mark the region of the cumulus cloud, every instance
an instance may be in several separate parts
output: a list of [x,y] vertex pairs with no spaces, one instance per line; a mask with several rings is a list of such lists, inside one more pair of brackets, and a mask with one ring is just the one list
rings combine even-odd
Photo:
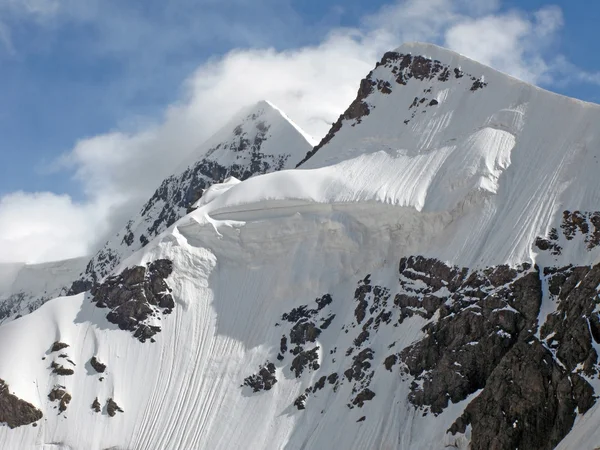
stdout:
[[[549,51],[562,26],[562,13],[558,7],[546,7],[532,13],[520,11],[503,11],[497,0],[408,0],[385,6],[377,13],[364,18],[359,27],[334,29],[319,44],[286,50],[270,48],[237,49],[209,60],[196,69],[183,84],[181,97],[167,108],[159,120],[129,129],[121,129],[78,141],[72,150],[60,158],[59,167],[71,171],[80,182],[85,195],[85,202],[75,203],[67,197],[50,194],[14,194],[0,200],[0,235],[7,250],[3,259],[34,261],[62,258],[90,252],[139,208],[166,175],[172,173],[179,163],[242,107],[263,99],[272,100],[314,138],[320,138],[355,96],[359,82],[384,52],[410,40],[422,40],[441,44],[530,82],[536,83],[552,81],[557,56]],[[19,230],[18,224],[22,221],[26,226]]]
[[88,204],[79,205],[74,203],[69,196],[49,193],[32,193],[16,192],[0,198],[0,249],[0,262],[24,261],[34,263],[57,259],[62,259],[84,255],[88,251],[87,244],[90,233],[103,226],[102,212],[97,210]]

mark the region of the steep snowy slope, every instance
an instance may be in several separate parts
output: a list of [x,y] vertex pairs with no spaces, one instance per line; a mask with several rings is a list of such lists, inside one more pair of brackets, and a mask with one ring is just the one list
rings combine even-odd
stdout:
[[599,370],[600,335],[598,246],[600,239],[596,159],[600,157],[600,107],[557,96],[517,81],[449,51],[425,44],[410,44],[388,54],[361,85],[358,97],[301,168],[212,185],[191,211],[141,249],[120,261],[111,274],[85,293],[53,300],[26,316],[0,327],[0,412],[0,447],[10,449],[387,449],[509,449],[594,448],[600,439]]
[[30,312],[36,309],[46,301],[66,293],[68,286],[82,273],[89,258],[83,257],[66,260],[40,264],[0,264],[0,323]]
[[184,215],[200,197],[204,189],[231,176],[242,180],[255,175],[294,167],[315,143],[282,112],[267,101],[262,101],[241,111],[190,156],[177,173],[164,180],[136,217],[132,218],[118,234],[104,245],[89,263],[82,279],[72,286],[71,293],[77,293],[90,288],[91,283],[104,277],[123,259],[144,246],[152,239]]

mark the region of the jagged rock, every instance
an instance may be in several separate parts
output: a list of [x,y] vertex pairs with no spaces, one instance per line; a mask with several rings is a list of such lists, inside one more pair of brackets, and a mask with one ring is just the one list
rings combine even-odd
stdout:
[[93,356],[90,361],[90,365],[94,368],[95,371],[99,373],[103,373],[106,369],[106,365],[101,363],[95,356]]
[[101,405],[96,396],[91,406],[91,409],[98,413],[101,411]]
[[112,398],[107,399],[106,407],[107,413],[110,417],[114,417],[118,411],[122,413],[124,412]]
[[333,385],[333,384],[337,383],[338,379],[338,374],[336,373],[331,373],[327,378],[328,382]]
[[143,342],[151,338],[160,331],[160,327],[145,323],[160,307],[165,314],[170,313],[174,307],[174,302],[171,291],[165,280],[172,272],[172,261],[165,259],[160,259],[150,263],[147,267],[137,266],[124,269],[119,275],[109,277],[101,284],[94,286],[90,292],[93,296],[92,301],[100,308],[110,307],[111,311],[106,315],[109,322],[117,324],[120,329],[133,331],[136,338]]
[[4,380],[0,379],[0,423],[5,423],[12,429],[21,426],[30,424],[39,420],[43,417],[42,412],[34,406],[10,393],[8,385],[6,384]]
[[326,376],[322,376],[315,384],[313,388],[313,393],[324,388],[327,377]]
[[398,359],[398,356],[395,354],[393,354],[389,356],[384,360],[384,365],[386,369],[387,370],[391,372],[392,370],[392,368],[396,363]]
[[69,404],[72,398],[70,394],[64,390],[64,387],[56,387],[50,392],[48,396],[49,400],[53,402],[58,401],[60,402],[58,408],[60,413],[66,411]]
[[54,342],[50,350],[51,353],[59,351],[65,348],[69,347],[69,345],[65,343],[59,341],[55,341],[57,342]]
[[324,321],[320,324],[320,328],[323,329],[327,329],[335,318],[336,316],[335,314],[331,314],[330,316],[323,320]]
[[349,381],[356,380],[362,380],[365,375],[367,370],[371,367],[371,363],[369,361],[373,359],[373,352],[371,348],[366,348],[360,352],[360,353],[353,357],[353,365],[343,373]]
[[303,345],[309,342],[315,342],[318,337],[321,333],[321,331],[313,322],[307,321],[303,319],[297,322],[292,328],[290,332],[290,340],[292,344]]
[[69,376],[74,374],[74,370],[69,368],[65,368],[65,367],[53,361],[51,364],[52,372],[52,373],[63,376]]
[[488,379],[484,390],[467,407],[464,413],[449,430],[453,433],[464,432],[467,425],[472,425],[472,438],[470,446],[473,450],[502,449],[512,449],[519,448],[535,450],[553,449],[570,430],[574,422],[577,407],[580,413],[584,413],[591,407],[593,390],[587,382],[577,375],[570,375],[557,364],[549,351],[536,339],[518,342],[498,365]]
[[303,394],[301,395],[295,399],[294,404],[294,406],[296,406],[298,410],[304,410],[306,407],[307,394]]
[[253,392],[266,391],[270,390],[277,382],[276,376],[275,375],[276,369],[274,364],[267,361],[264,365],[259,367],[258,374],[252,375],[244,379],[244,385],[252,388]]
[[597,291],[597,287],[600,283],[600,264],[590,267],[569,267],[548,271],[548,283],[550,287],[550,291],[558,305],[557,310],[548,316],[540,331],[540,336],[555,353],[557,358],[571,371],[579,371],[588,376],[592,376],[598,373],[597,365],[599,356],[593,346],[600,343],[600,318],[596,308],[600,302]]
[[360,392],[355,398],[352,402],[352,404],[356,406],[361,407],[363,406],[365,401],[367,401],[371,400],[375,397],[375,393],[366,387],[365,389]]
[[313,370],[317,370],[320,366],[318,362],[318,352],[319,346],[307,351],[301,351],[296,355],[291,364],[291,369],[294,373],[296,378],[299,378],[305,369]]

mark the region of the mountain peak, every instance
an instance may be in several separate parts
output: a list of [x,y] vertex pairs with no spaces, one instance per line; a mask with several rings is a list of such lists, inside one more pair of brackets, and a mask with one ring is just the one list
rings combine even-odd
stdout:
[[313,145],[313,140],[278,108],[268,101],[262,100],[243,108],[181,164],[176,172],[164,180],[137,216],[133,217],[122,230],[95,255],[86,269],[85,277],[70,289],[72,293],[87,289],[90,281],[95,281],[107,275],[124,259],[147,244],[151,240],[193,209],[194,205],[209,187],[230,177],[244,180],[253,176],[294,167]]

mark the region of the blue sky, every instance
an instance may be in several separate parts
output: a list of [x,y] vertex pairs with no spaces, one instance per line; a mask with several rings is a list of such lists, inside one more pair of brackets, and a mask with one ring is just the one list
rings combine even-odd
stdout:
[[[136,0],[0,0],[0,183],[0,237],[0,244],[11,249],[5,258],[36,261],[66,257],[88,252],[135,210],[177,160],[186,155],[244,103],[268,95],[310,133],[319,138],[352,98],[359,82],[383,51],[415,38],[446,45],[507,72],[557,92],[600,103],[600,62],[594,18],[600,17],[600,5],[596,2],[550,2],[539,0],[405,0],[401,1],[257,0]],[[476,45],[481,32],[487,36],[487,45]],[[39,224],[23,231],[23,221]],[[275,73],[280,74],[275,82],[268,78]]]

